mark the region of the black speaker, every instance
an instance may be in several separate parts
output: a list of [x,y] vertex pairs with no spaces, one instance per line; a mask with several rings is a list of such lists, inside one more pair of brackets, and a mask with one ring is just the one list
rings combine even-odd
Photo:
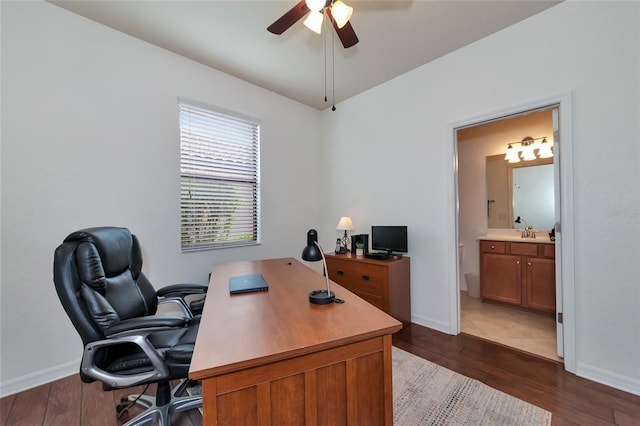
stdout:
[[361,242],[364,246],[364,253],[368,253],[369,251],[368,234],[353,234],[355,235],[351,235],[351,253],[355,254],[356,250],[356,244]]

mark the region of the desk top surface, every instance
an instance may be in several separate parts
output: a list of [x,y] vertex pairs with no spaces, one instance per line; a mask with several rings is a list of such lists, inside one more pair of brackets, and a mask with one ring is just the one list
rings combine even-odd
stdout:
[[[315,305],[308,302],[308,293],[313,290],[326,289],[326,282],[322,275],[293,258],[234,262],[214,265],[190,369],[190,378],[202,379],[313,352],[395,332],[401,328],[401,323],[332,281],[331,290],[346,303],[341,304]],[[262,274],[269,287],[268,291],[229,295],[229,277]]]

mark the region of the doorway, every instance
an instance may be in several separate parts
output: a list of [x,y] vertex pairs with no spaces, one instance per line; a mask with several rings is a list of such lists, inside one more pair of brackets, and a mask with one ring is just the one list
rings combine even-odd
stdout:
[[[556,303],[558,308],[555,317],[549,315],[555,323],[557,332],[557,353],[564,356],[565,370],[575,373],[575,315],[572,304],[574,295],[573,250],[573,209],[572,190],[573,186],[571,144],[571,93],[559,97],[531,103],[527,105],[513,108],[486,116],[469,120],[452,125],[454,164],[454,199],[453,204],[456,216],[454,236],[457,250],[459,242],[463,243],[462,263],[456,262],[456,282],[451,294],[453,312],[452,321],[452,331],[456,334],[462,331],[462,310],[466,305],[466,300],[462,300],[460,290],[467,290],[465,275],[468,271],[465,260],[475,259],[479,265],[478,237],[487,233],[488,222],[485,216],[483,225],[471,224],[464,221],[464,189],[460,181],[462,169],[468,166],[458,154],[458,135],[460,130],[495,122],[506,122],[542,111],[553,111],[552,136],[554,143],[555,180],[556,218],[552,228],[556,227]],[[541,134],[529,135],[521,134],[517,137],[499,141],[493,154],[505,154],[507,142],[520,140],[527,136],[537,137],[545,135],[550,130],[540,129]],[[480,187],[475,190],[480,193],[481,210],[485,212],[491,208],[486,197],[486,190],[483,177]],[[485,167],[486,151],[480,159],[476,156],[476,167]],[[469,227],[475,235],[470,243],[465,244],[465,237],[469,232]],[[499,139],[497,134],[493,139]],[[563,300],[569,301],[566,305]]]

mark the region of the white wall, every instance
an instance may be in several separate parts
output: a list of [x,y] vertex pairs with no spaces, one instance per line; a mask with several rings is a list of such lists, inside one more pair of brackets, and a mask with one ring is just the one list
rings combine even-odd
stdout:
[[[1,391],[3,395],[78,371],[81,343],[59,303],[52,282],[53,251],[70,232],[84,227],[107,225],[127,226],[140,237],[145,257],[144,270],[157,287],[176,282],[206,282],[212,264],[229,260],[292,256],[298,257],[305,243],[307,230],[322,218],[323,188],[322,146],[319,136],[320,112],[85,19],[45,2],[2,2],[2,135],[1,194],[2,212],[1,331]],[[177,100],[179,95],[259,118],[262,122],[262,246],[181,254],[179,239],[179,153]],[[309,192],[306,181],[319,189]]]
[[[636,2],[565,2],[529,19],[339,104],[337,113],[325,112],[325,119],[333,125],[328,139],[332,169],[341,173],[330,173],[329,206],[352,213],[359,231],[366,231],[366,224],[408,224],[412,267],[412,321],[447,332],[452,332],[450,289],[456,284],[455,241],[454,169],[451,125],[572,91],[575,234],[575,274],[576,352],[577,374],[640,394],[640,184],[639,159],[640,77],[639,57],[640,5]],[[339,216],[337,209],[329,216]]]

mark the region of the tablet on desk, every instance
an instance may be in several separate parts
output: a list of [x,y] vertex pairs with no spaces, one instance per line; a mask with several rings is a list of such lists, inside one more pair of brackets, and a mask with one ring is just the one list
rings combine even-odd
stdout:
[[250,292],[264,291],[268,290],[268,286],[261,274],[257,274],[253,275],[249,275],[232,277],[229,278],[229,290],[231,294],[245,293]]

